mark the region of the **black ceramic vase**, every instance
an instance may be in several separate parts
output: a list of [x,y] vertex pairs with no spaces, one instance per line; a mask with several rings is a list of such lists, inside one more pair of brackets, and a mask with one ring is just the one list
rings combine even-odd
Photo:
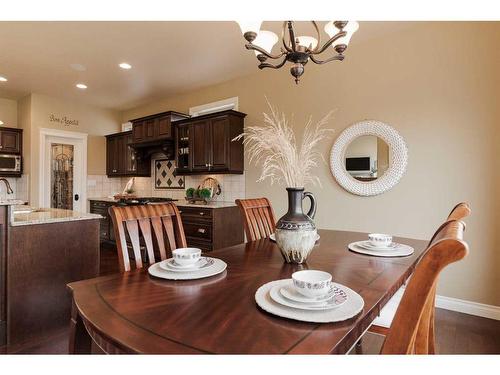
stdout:
[[[317,238],[317,231],[313,221],[316,211],[316,202],[313,194],[309,192],[304,192],[304,188],[286,188],[288,195],[288,212],[277,221],[276,228],[276,241],[286,262],[291,263],[304,263],[314,246]],[[310,199],[311,205],[309,212],[306,214],[303,213],[302,200],[307,197]]]

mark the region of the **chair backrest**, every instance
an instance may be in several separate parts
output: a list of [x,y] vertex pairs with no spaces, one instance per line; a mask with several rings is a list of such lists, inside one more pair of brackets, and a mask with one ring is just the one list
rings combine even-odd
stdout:
[[446,225],[449,221],[457,220],[461,221],[472,213],[469,205],[465,202],[460,202],[462,203],[457,204],[451,211],[447,218],[446,222],[442,224],[440,228],[436,231],[430,241],[429,242],[429,247],[431,243],[433,243],[435,238],[438,234],[439,233],[441,228]]
[[[142,258],[140,246],[140,233],[146,248],[149,264],[153,264],[156,262],[155,253],[158,255],[160,260],[165,260],[171,251],[177,248],[187,246],[183,227],[179,212],[175,204],[171,203],[160,204],[129,206],[113,206],[109,208],[109,212],[112,219],[118,252],[120,267],[122,272],[131,270],[129,255],[127,245],[127,233],[131,243],[134,255],[136,268],[142,268],[144,260]],[[153,231],[156,242],[153,241]]]
[[254,199],[237,199],[236,203],[240,209],[244,224],[245,233],[248,241],[254,241],[263,238],[268,237],[275,232],[276,220],[271,204],[267,198],[258,198]]
[[465,202],[461,202],[454,207],[448,216],[447,220],[462,220],[466,217],[470,215],[471,211],[470,206]]
[[463,240],[464,223],[457,220],[448,220],[438,229],[427,249],[417,265],[410,281],[409,281],[396,313],[389,332],[382,348],[382,354],[429,354],[434,353],[434,309],[436,285],[439,274],[448,264],[461,260],[468,254],[468,245]]

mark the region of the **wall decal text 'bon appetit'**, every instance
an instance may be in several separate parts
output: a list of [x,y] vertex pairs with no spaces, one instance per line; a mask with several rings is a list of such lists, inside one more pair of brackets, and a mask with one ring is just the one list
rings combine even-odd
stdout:
[[71,119],[66,116],[58,117],[53,114],[52,113],[49,117],[49,121],[59,123],[65,126],[77,126],[79,125],[79,121],[74,119]]

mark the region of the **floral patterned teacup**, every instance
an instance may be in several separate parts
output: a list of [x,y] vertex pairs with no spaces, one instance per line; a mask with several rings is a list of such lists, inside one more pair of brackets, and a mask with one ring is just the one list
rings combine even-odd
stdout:
[[375,233],[373,233],[368,235],[369,239],[371,245],[375,247],[387,247],[391,245],[392,241],[392,237],[391,235]]
[[182,266],[188,266],[193,265],[200,259],[201,255],[201,249],[197,248],[179,248],[172,251],[173,258],[175,263]]
[[329,273],[323,271],[311,270],[302,270],[304,271],[299,271],[292,274],[293,285],[298,292],[303,295],[310,298],[319,296],[324,295],[330,290],[332,277]]

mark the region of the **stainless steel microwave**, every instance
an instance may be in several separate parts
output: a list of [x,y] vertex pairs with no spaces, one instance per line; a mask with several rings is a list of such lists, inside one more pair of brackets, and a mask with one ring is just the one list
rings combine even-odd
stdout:
[[21,156],[19,155],[7,154],[0,153],[0,172],[21,172]]

